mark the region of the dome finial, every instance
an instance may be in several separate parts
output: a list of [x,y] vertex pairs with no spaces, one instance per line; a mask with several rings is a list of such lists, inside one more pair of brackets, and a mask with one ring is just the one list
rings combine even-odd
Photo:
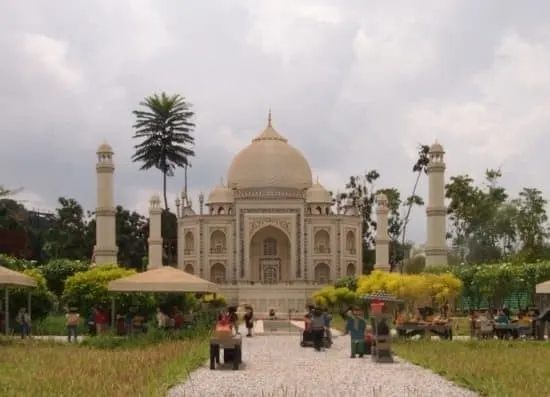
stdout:
[[269,108],[268,117],[268,127],[272,127],[272,115],[271,108]]
[[220,186],[224,187],[222,186],[224,186],[224,182],[223,177],[220,177]]
[[319,182],[319,178],[317,175],[316,179],[316,183],[319,184],[321,184]]

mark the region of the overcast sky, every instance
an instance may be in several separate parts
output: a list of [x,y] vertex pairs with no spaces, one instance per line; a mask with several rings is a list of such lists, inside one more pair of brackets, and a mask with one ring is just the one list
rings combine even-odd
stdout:
[[[314,173],[328,189],[341,189],[349,175],[375,168],[382,174],[378,187],[397,187],[408,196],[415,177],[410,170],[417,144],[439,141],[447,151],[448,175],[467,173],[480,178],[487,167],[503,167],[505,185],[516,193],[522,186],[535,186],[550,194],[548,149],[550,141],[550,0],[202,0],[0,0],[0,110],[2,114],[0,156],[0,185],[25,188],[19,196],[30,208],[53,209],[58,196],[71,196],[90,209],[95,206],[95,149],[106,139],[116,151],[116,203],[145,212],[148,198],[161,189],[161,174],[156,171],[142,172],[130,160],[133,145],[131,112],[144,97],[159,90],[181,94],[194,104],[197,115],[196,153],[189,179],[192,192],[207,191],[226,175],[231,158],[265,127],[268,109],[272,107],[274,127],[308,157]],[[425,210],[414,211],[411,235],[418,242],[424,241]],[[169,180],[171,196],[183,186],[183,172]],[[420,192],[423,196],[427,186],[424,179]]]

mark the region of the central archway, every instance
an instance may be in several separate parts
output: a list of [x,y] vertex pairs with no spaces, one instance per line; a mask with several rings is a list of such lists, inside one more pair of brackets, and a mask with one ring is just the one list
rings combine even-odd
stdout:
[[250,276],[252,281],[271,284],[282,282],[290,281],[291,275],[291,242],[285,233],[279,229],[273,226],[266,226],[256,232],[251,239],[249,252]]

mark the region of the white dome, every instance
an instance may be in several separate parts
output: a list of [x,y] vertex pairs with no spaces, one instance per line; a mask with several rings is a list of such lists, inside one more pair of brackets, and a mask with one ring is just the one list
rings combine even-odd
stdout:
[[99,146],[97,150],[97,154],[113,154],[113,149],[106,141]]
[[228,173],[228,187],[234,189],[297,189],[301,190],[310,188],[312,184],[312,175],[310,167],[304,156],[295,148],[287,143],[287,140],[274,130],[269,119],[268,125],[264,131],[252,141],[249,145],[236,155],[231,164]]
[[306,202],[311,203],[332,203],[332,197],[329,191],[327,190],[317,181],[312,187],[307,190],[306,195]]
[[232,190],[225,186],[221,180],[220,184],[215,187],[210,193],[208,197],[207,204],[225,204],[233,202],[233,194]]

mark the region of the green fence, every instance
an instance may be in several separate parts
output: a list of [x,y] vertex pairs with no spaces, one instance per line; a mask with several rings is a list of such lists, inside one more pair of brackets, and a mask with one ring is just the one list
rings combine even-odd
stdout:
[[[532,296],[527,292],[520,292],[518,293],[514,293],[505,299],[502,306],[514,311],[525,308],[532,304]],[[458,311],[481,310],[487,309],[491,306],[487,297],[481,297],[478,299],[473,299],[469,297],[462,297],[458,300],[456,308]]]

